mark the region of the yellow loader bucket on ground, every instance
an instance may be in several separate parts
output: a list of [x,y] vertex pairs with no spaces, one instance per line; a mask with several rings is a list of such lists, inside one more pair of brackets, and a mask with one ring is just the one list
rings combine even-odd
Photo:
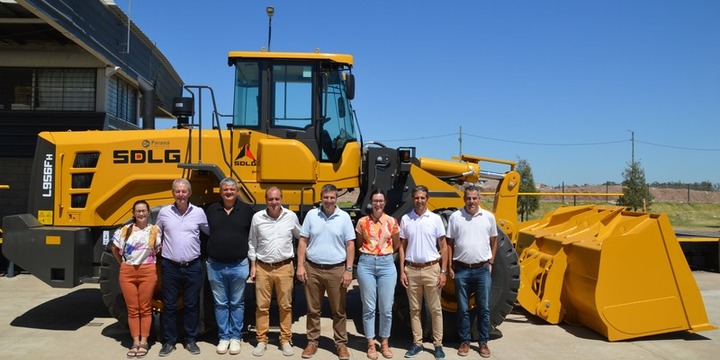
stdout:
[[693,332],[716,329],[709,323],[701,295],[666,214],[629,213],[624,207],[591,205],[563,207],[549,213],[539,220],[521,223],[517,239],[517,250],[520,254],[521,282],[517,300],[524,309],[556,325],[562,321],[584,325],[614,341],[685,330]]

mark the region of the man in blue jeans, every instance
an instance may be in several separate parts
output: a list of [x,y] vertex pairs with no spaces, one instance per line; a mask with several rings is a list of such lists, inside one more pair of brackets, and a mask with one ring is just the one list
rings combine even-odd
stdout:
[[489,301],[491,285],[491,272],[497,248],[497,227],[494,214],[479,207],[479,189],[475,186],[467,186],[464,191],[464,208],[453,213],[449,218],[447,233],[449,253],[452,261],[449,272],[455,284],[457,302],[458,330],[461,344],[458,350],[458,356],[467,356],[470,350],[470,331],[471,321],[469,311],[469,296],[474,290],[476,303],[478,309],[479,353],[482,358],[490,357],[491,353],[487,345],[489,339],[490,321]]
[[221,200],[208,206],[206,211],[210,232],[207,248],[207,270],[208,278],[214,299],[219,342],[216,349],[217,354],[224,354],[228,352],[232,355],[239,354],[241,346],[241,332],[244,326],[245,298],[245,286],[249,273],[249,261],[247,257],[249,245],[249,233],[254,212],[252,207],[237,198],[238,188],[238,182],[231,178],[225,178],[220,183]]
[[175,179],[172,185],[174,204],[161,208],[156,223],[163,236],[161,268],[162,295],[163,299],[162,327],[165,341],[159,353],[160,358],[167,356],[174,350],[177,339],[177,325],[178,299],[182,294],[185,333],[184,346],[192,354],[200,354],[200,349],[196,343],[198,335],[199,313],[199,296],[202,283],[202,269],[200,261],[200,232],[209,233],[207,219],[205,213],[202,209],[191,204],[189,200],[192,193],[190,183],[185,179]]

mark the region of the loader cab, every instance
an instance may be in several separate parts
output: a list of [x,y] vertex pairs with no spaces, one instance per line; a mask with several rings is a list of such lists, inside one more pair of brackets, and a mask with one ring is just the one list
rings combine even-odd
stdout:
[[350,55],[306,53],[252,52],[229,52],[229,65],[235,67],[233,120],[232,127],[253,130],[268,135],[268,138],[294,139],[304,144],[319,162],[334,163],[339,161],[348,143],[357,141],[355,126],[350,101],[354,94],[354,79],[351,73],[352,59]]

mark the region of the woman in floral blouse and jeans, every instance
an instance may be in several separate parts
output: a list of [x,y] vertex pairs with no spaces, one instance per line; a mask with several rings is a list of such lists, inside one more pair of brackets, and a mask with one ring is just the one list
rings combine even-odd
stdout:
[[372,360],[379,358],[375,343],[375,312],[377,303],[379,316],[379,335],[381,339],[381,346],[380,353],[386,358],[391,358],[393,354],[388,345],[392,322],[392,311],[397,275],[393,254],[399,246],[399,229],[397,220],[384,213],[385,201],[385,196],[383,192],[376,189],[371,194],[372,212],[359,220],[356,227],[357,239],[360,254],[357,269],[357,276],[363,307],[363,320],[364,330],[368,343],[367,357]]

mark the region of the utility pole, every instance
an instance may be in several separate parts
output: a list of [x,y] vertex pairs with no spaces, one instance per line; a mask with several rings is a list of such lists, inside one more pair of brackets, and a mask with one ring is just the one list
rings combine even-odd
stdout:
[[460,126],[459,129],[459,139],[458,137],[459,143],[459,155],[457,156],[462,156],[462,126]]
[[635,142],[634,131],[632,130],[628,130],[631,134],[631,142],[632,146],[631,159],[633,166],[635,163]]

